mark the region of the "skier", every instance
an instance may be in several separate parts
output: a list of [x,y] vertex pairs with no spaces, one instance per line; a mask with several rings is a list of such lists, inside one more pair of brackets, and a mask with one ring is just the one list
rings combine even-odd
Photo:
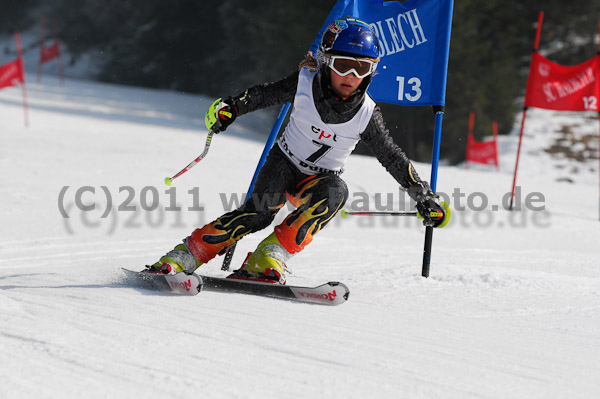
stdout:
[[427,182],[421,180],[405,154],[391,139],[379,108],[366,92],[379,61],[380,43],[369,25],[359,20],[347,17],[337,20],[328,27],[323,35],[316,59],[309,53],[301,63],[299,70],[277,82],[257,85],[236,96],[216,100],[207,111],[205,119],[207,128],[215,133],[223,132],[237,117],[256,110],[293,101],[294,105],[289,122],[277,143],[271,150],[257,178],[253,193],[245,204],[195,231],[148,269],[169,274],[193,271],[219,254],[246,235],[263,229],[270,225],[278,211],[290,200],[297,208],[260,243],[256,249],[230,277],[285,284],[286,262],[310,243],[315,235],[340,211],[348,196],[347,186],[340,176],[347,159],[360,139],[367,145],[379,161],[416,202],[425,226],[442,227],[447,223],[447,212]]

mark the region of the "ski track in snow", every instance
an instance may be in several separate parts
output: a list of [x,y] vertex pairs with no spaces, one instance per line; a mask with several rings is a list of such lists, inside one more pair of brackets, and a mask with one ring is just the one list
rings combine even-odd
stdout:
[[[195,297],[180,297],[127,286],[120,268],[143,268],[196,228],[224,211],[218,193],[244,193],[263,148],[255,128],[269,124],[269,113],[241,118],[229,132],[215,137],[207,158],[175,182],[183,209],[194,200],[184,193],[198,186],[205,213],[183,212],[183,221],[152,219],[145,213],[112,212],[106,220],[99,217],[107,205],[100,186],[112,191],[117,206],[120,186],[131,186],[137,194],[133,204],[139,207],[142,187],[156,186],[163,207],[169,203],[161,181],[194,159],[204,147],[203,112],[211,101],[205,97],[71,80],[62,88],[46,75],[43,84],[29,84],[31,127],[23,128],[19,88],[0,90],[0,166],[2,170],[2,240],[0,244],[0,398],[8,398],[242,398],[361,397],[444,398],[588,398],[600,396],[600,283],[597,208],[597,165],[589,164],[574,176],[574,184],[556,182],[565,173],[543,149],[559,122],[577,125],[582,132],[594,132],[598,124],[576,116],[536,110],[529,112],[519,179],[525,193],[544,192],[546,213],[510,213],[500,208],[479,220],[480,212],[453,210],[453,224],[435,233],[430,279],[419,276],[424,233],[417,219],[355,218],[334,220],[307,249],[290,261],[290,284],[314,285],[327,281],[342,281],[350,287],[350,301],[333,308],[244,295],[204,292]],[[457,186],[465,193],[482,192],[496,205],[510,187],[517,137],[501,137],[501,171],[441,167],[438,188],[449,193]],[[373,158],[352,156],[344,177],[352,192],[393,193],[395,207],[404,206],[394,181]],[[99,208],[85,219],[73,204],[73,191],[82,186],[96,187],[98,195],[86,193],[85,203],[96,202]],[[271,229],[243,239],[232,264],[235,268]],[[59,192],[67,185],[70,219],[62,219],[58,205]],[[221,257],[202,267],[201,273],[220,276]],[[429,176],[429,165],[416,164],[420,176]]]

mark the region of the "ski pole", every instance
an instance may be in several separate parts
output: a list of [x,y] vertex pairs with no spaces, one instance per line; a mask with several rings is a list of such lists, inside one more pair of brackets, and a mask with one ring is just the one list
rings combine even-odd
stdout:
[[340,216],[345,219],[348,215],[361,216],[418,216],[418,213],[416,211],[408,212],[397,212],[375,211],[373,212],[369,211],[349,211],[344,209],[340,212]]
[[166,185],[171,186],[173,181],[174,180],[189,170],[201,161],[207,154],[212,140],[213,132],[209,131],[206,141],[205,147],[203,152],[193,161],[173,177],[166,177],[164,181]]

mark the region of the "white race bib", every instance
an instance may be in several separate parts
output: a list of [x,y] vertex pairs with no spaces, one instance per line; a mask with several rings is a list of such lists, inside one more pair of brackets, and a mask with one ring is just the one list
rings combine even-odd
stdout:
[[360,135],[366,128],[371,118],[376,103],[365,93],[365,99],[360,109],[352,119],[340,124],[327,124],[323,122],[315,106],[312,91],[312,86],[316,73],[303,68],[299,74],[298,85],[290,120],[278,142],[279,147],[296,165],[303,173],[311,175],[318,173],[329,172],[341,173],[348,157],[352,152],[360,139]]

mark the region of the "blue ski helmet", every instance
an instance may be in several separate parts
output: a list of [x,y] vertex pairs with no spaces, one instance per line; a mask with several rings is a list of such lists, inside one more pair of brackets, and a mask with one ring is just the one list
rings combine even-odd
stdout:
[[322,37],[320,49],[321,54],[330,53],[378,59],[379,55],[380,45],[377,37],[370,25],[362,21],[352,17],[345,17],[336,20],[327,27]]

